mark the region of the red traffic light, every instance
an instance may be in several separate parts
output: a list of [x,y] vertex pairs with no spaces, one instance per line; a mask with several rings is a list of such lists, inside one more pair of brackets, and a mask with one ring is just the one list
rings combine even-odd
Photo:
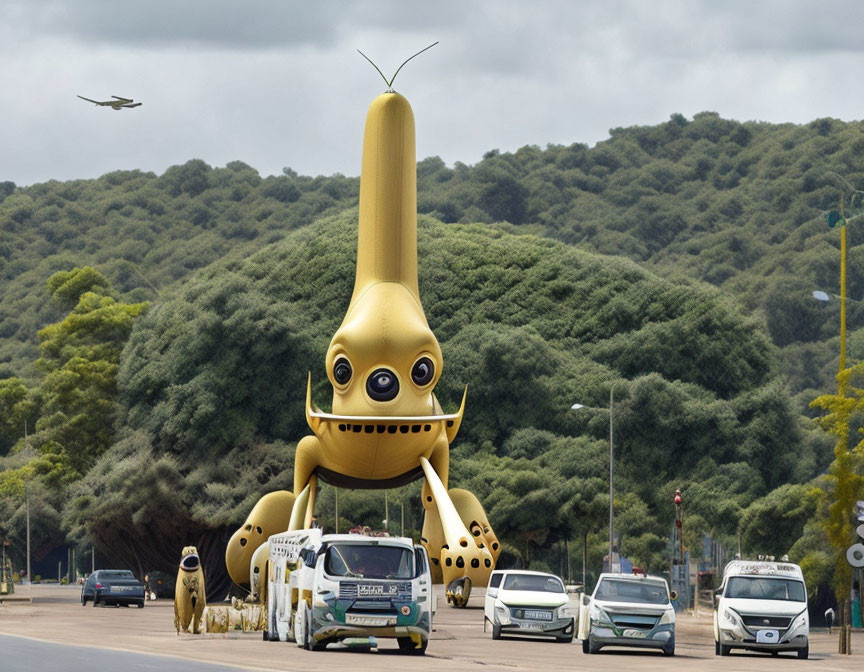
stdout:
[[676,519],[675,522],[676,527],[680,528],[682,527],[682,523],[681,519]]
[[681,505],[683,500],[681,495],[680,490],[676,490],[674,501],[675,505]]

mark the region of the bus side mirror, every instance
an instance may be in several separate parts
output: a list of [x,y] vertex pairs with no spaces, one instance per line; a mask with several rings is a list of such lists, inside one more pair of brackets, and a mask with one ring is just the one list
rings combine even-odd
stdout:
[[674,601],[675,600],[678,598],[678,594],[677,591],[673,590],[670,593],[670,600]]

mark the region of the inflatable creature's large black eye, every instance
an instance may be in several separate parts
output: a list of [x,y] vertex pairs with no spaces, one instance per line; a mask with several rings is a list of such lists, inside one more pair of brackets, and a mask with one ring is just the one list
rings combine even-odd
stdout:
[[333,372],[335,381],[340,385],[344,385],[348,383],[352,374],[352,369],[348,359],[341,357],[335,361]]
[[399,391],[399,383],[397,378],[393,372],[389,369],[381,368],[374,371],[367,379],[366,388],[369,397],[377,401],[389,401],[396,397]]
[[421,357],[414,365],[411,372],[412,379],[416,385],[421,386],[421,387],[426,385],[434,378],[434,365],[431,359],[427,357]]

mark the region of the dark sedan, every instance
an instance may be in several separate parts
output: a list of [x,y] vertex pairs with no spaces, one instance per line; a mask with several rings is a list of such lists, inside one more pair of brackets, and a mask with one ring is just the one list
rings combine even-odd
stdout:
[[81,600],[82,606],[85,606],[88,600],[92,601],[94,607],[98,604],[130,605],[135,604],[139,608],[143,608],[145,599],[145,586],[128,570],[97,570],[90,575],[82,586]]

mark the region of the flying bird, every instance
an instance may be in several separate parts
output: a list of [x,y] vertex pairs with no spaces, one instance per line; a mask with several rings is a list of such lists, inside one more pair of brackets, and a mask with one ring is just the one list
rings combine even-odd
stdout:
[[98,106],[105,106],[113,108],[115,110],[120,110],[124,108],[134,108],[142,105],[142,102],[135,103],[133,99],[116,96],[112,96],[115,100],[98,101],[78,95],[80,99],[93,103]]

